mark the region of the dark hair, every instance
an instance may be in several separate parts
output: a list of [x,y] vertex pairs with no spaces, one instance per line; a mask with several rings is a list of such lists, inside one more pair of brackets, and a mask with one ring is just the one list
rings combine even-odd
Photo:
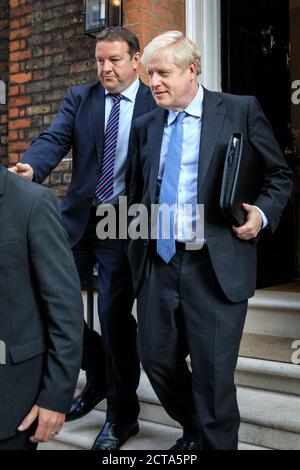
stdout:
[[126,42],[128,46],[128,52],[131,58],[135,53],[140,52],[140,46],[138,38],[129,30],[127,28],[118,26],[112,26],[104,29],[97,34],[96,39],[96,43],[103,41],[115,42],[114,41]]

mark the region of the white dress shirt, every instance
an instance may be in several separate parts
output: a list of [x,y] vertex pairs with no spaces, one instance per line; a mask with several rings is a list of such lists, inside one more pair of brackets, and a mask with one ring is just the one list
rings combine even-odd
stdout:
[[[198,92],[190,104],[184,110],[187,114],[183,122],[183,142],[181,166],[179,179],[177,204],[178,209],[175,226],[175,239],[181,242],[186,242],[193,241],[194,237],[190,232],[190,227],[195,227],[197,216],[195,210],[197,202],[198,168],[202,117],[204,92],[202,86],[199,86]],[[168,150],[172,129],[172,125],[177,116],[178,112],[169,111],[168,118],[164,129],[160,159],[160,163],[158,179],[160,184],[162,179],[165,165],[165,161]],[[186,205],[192,205],[194,211],[190,213],[185,213]]]
[[[124,98],[120,102],[120,108],[119,125],[117,143],[114,167],[113,192],[111,199],[115,199],[119,195],[123,194],[125,190],[125,183],[126,163],[128,148],[129,137],[133,113],[136,97],[139,87],[139,79],[137,78],[130,86],[121,93]],[[110,112],[113,105],[113,102],[109,95],[109,91],[105,90],[105,128],[106,128]]]

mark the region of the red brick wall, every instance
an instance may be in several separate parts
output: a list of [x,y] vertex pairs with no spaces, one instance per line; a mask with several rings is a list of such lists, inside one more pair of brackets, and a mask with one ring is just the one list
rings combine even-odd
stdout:
[[[21,159],[24,152],[34,137],[49,125],[56,113],[68,87],[97,79],[94,61],[94,39],[85,36],[83,30],[83,0],[0,0],[0,7],[9,4],[9,67],[8,110],[9,114],[8,127],[8,145],[9,163],[13,164]],[[184,31],[184,0],[123,0],[123,25],[132,29],[140,38],[142,47],[146,45],[151,38],[163,31],[171,29],[179,29]],[[54,187],[59,197],[64,193],[66,185],[70,180],[71,156],[67,156],[46,182]],[[4,122],[0,126],[0,137],[6,133],[5,112],[2,117],[0,108],[0,117]],[[5,68],[8,44],[6,38],[6,57],[0,46],[0,72],[2,56]],[[3,26],[7,38],[7,9]],[[0,35],[2,34],[0,15]]]
[[124,0],[124,16],[123,23],[136,34],[137,34],[140,40],[142,49],[148,44],[152,38],[164,31],[173,30],[179,30],[185,33],[185,0]]
[[[142,50],[155,36],[165,31],[172,30],[179,30],[185,33],[185,0],[124,0],[124,13],[123,24],[133,31],[139,38]],[[140,70],[140,74],[143,81],[147,82],[147,78],[141,66]]]
[[[8,106],[9,110],[8,139],[9,162],[12,164],[20,160],[24,152],[34,137],[38,136],[41,131],[49,125],[56,113],[68,87],[97,79],[94,61],[94,40],[84,35],[82,14],[83,2],[71,0],[10,0],[10,22],[9,65],[10,70]],[[59,197],[64,193],[66,184],[70,181],[71,160],[69,156],[63,161],[46,182],[54,187]]]

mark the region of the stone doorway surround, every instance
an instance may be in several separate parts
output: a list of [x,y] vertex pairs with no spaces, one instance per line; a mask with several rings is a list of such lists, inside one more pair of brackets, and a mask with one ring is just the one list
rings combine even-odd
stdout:
[[221,19],[220,17],[221,13],[220,0],[186,0],[186,35],[199,46],[202,54],[202,66],[201,83],[210,90],[217,91],[221,91]]

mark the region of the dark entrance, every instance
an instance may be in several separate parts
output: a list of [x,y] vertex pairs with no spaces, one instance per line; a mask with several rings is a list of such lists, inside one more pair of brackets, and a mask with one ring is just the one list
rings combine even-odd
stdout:
[[[293,57],[292,53],[297,47],[296,41],[292,42],[291,11],[295,2],[300,5],[300,1],[278,0],[221,0],[222,36],[222,91],[238,94],[251,94],[257,97],[273,127],[277,140],[289,163],[294,172],[296,188],[292,197],[284,213],[279,227],[273,237],[263,236],[259,246],[258,279],[258,287],[268,286],[288,281],[298,275],[297,254],[299,250],[298,233],[299,216],[297,218],[297,166],[299,162],[295,145],[295,133],[294,124],[300,128],[300,122],[293,124],[292,85],[293,80],[291,68]],[[298,55],[300,54],[300,44],[298,40]],[[298,25],[294,25],[300,30],[300,20]]]

